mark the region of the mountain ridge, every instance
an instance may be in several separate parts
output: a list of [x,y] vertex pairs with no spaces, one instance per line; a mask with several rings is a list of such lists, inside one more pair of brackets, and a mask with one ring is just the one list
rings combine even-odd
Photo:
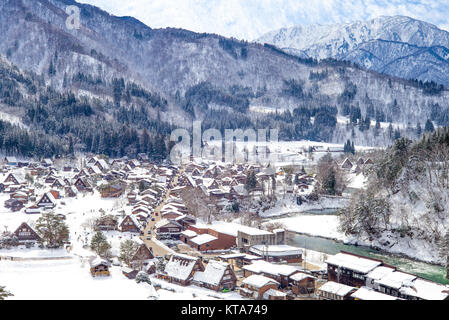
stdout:
[[[417,52],[418,48],[430,50],[440,47],[449,50],[449,32],[440,29],[432,24],[404,16],[382,16],[371,20],[355,22],[344,24],[299,26],[272,31],[257,39],[257,42],[273,44],[285,50],[300,56],[321,59],[332,58],[354,62],[368,69],[407,79],[416,79],[424,81],[434,81],[449,86],[449,78],[445,75],[449,72],[447,54],[434,52],[433,58],[425,62],[421,69],[428,69],[424,72],[414,72],[414,68],[418,66],[426,52]],[[409,46],[408,51],[403,53],[402,58],[413,57],[405,67],[399,62],[394,66],[397,54],[404,50],[403,46]],[[380,64],[368,54],[378,57],[382,56],[387,62]],[[387,40],[389,47],[384,47]],[[445,64],[438,66],[438,61]]]

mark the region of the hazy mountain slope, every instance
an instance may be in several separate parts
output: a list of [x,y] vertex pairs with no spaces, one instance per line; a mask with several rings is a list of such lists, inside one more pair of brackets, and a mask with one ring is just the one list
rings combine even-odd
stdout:
[[[439,117],[449,112],[449,93],[438,88],[429,91],[419,84],[400,80],[341,63],[327,62],[318,64],[286,54],[275,48],[255,43],[241,42],[210,34],[200,34],[178,29],[152,29],[130,17],[115,17],[95,7],[66,0],[5,0],[0,3],[0,27],[5,36],[0,39],[0,53],[21,69],[37,72],[45,83],[60,91],[70,90],[77,94],[115,102],[115,107],[123,102],[122,95],[127,95],[132,86],[118,87],[118,95],[114,86],[114,78],[122,78],[125,83],[133,81],[152,94],[156,100],[147,109],[148,116],[177,125],[188,126],[193,117],[206,121],[208,126],[228,127],[269,126],[281,129],[281,137],[285,139],[320,139],[342,142],[351,137],[358,143],[382,145],[389,143],[389,138],[375,136],[373,131],[351,132],[365,116],[374,121],[378,116],[382,122],[392,121],[396,128],[414,127],[430,118],[438,124],[449,124],[449,117]],[[325,108],[334,108],[339,115],[349,116],[345,110],[351,107],[361,111],[350,125],[334,124],[333,118],[323,120],[323,126],[317,126],[312,117]],[[81,10],[81,28],[77,30],[66,29],[66,5],[77,5]],[[265,110],[292,111],[297,108],[304,108],[294,115],[279,116],[267,115]],[[146,101],[132,98],[126,105],[146,105]],[[158,101],[159,95],[165,102],[163,109]],[[438,45],[425,39],[421,44]],[[436,31],[430,27],[424,31],[431,33]],[[305,114],[304,109],[311,110],[312,114]],[[436,104],[439,112],[433,112]],[[413,48],[404,48],[408,53]],[[141,95],[139,90],[134,94]]]
[[408,79],[417,79],[425,81],[435,81],[449,86],[449,77],[447,76],[449,69],[448,51],[449,45],[449,33],[428,23],[401,16],[383,17],[364,22],[356,22],[348,24],[323,26],[319,25],[301,26],[271,32],[256,40],[262,43],[270,43],[286,50],[291,53],[304,57],[309,57],[321,59],[332,58],[354,62],[369,69]]

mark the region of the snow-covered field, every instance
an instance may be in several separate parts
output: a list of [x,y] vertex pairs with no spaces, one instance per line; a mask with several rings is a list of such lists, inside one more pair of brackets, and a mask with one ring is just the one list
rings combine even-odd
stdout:
[[66,260],[36,261],[0,261],[0,283],[8,288],[14,295],[11,299],[21,299],[25,300],[38,298],[44,300],[66,300],[73,299],[77,300],[81,299],[92,300],[96,299],[105,300],[138,300],[147,299],[151,292],[151,287],[147,284],[138,284],[134,281],[130,280],[123,276],[119,267],[111,267],[111,277],[103,277],[93,278],[90,273],[88,261],[83,263],[77,258]]
[[287,195],[284,199],[277,202],[276,206],[267,210],[258,214],[263,218],[275,217],[280,216],[297,213],[303,213],[312,210],[317,210],[336,209],[344,207],[348,202],[349,200],[345,198],[330,198],[322,197],[319,201],[300,204],[299,206],[296,202],[296,198]]
[[342,233],[338,231],[338,217],[335,215],[316,215],[300,214],[293,217],[277,219],[272,220],[266,223],[271,223],[275,222],[280,223],[284,226],[284,228],[290,231],[309,235],[322,237],[332,239],[342,240],[346,240],[346,236]]
[[[146,283],[137,284],[134,280],[127,279],[121,272],[120,267],[110,267],[111,276],[93,278],[90,273],[88,261],[75,257],[71,259],[63,260],[27,261],[0,261],[0,283],[15,295],[11,299],[29,300],[38,298],[44,300],[145,300],[154,295],[154,288]],[[161,289],[157,290],[156,297],[162,300],[225,299],[241,299],[240,295],[235,292],[222,293],[194,286],[184,287],[157,279],[151,278],[152,283],[160,285]]]

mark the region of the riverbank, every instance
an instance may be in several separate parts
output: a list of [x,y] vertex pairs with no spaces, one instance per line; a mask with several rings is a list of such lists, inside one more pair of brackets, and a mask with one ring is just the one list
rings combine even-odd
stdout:
[[285,199],[279,201],[274,207],[269,209],[264,212],[259,213],[259,216],[263,219],[278,218],[295,215],[296,214],[305,213],[313,211],[322,212],[328,210],[334,211],[335,212],[339,209],[344,207],[350,202],[349,198],[339,197],[321,197],[320,200],[311,202],[305,202],[299,206],[296,202],[296,196],[287,195]]
[[354,253],[383,260],[387,263],[394,265],[403,271],[412,273],[424,278],[440,283],[449,284],[449,280],[445,278],[446,274],[445,267],[441,264],[432,259],[432,247],[421,244],[413,250],[402,245],[393,246],[386,249],[374,241],[364,241],[346,236],[338,230],[338,217],[335,209],[334,214],[330,214],[329,209],[325,213],[319,212],[296,213],[292,216],[284,218],[274,217],[270,218],[266,218],[264,224],[279,223],[283,225],[285,229],[289,231],[289,244],[295,246],[331,255],[335,254],[343,250]]

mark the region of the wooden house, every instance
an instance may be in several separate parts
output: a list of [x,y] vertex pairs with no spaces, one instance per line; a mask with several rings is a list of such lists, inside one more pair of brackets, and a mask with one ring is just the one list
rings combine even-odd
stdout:
[[64,188],[65,194],[65,196],[68,197],[76,197],[78,191],[76,187],[72,186],[67,186]]
[[204,266],[201,262],[199,258],[186,255],[182,254],[173,254],[168,262],[165,267],[163,272],[158,275],[162,279],[185,286],[190,285],[194,278],[194,274],[198,271],[204,271]]
[[121,184],[117,184],[110,184],[101,188],[100,192],[102,198],[117,198],[121,196],[124,192],[125,191],[125,187]]
[[139,271],[128,267],[122,267],[122,274],[129,279],[135,279]]
[[347,158],[346,158],[341,165],[342,170],[343,169],[347,169],[348,170],[352,168],[353,167],[353,163]]
[[37,201],[36,205],[40,207],[51,208],[57,207],[56,206],[56,200],[52,193],[51,192],[47,192]]
[[302,251],[300,248],[294,247],[287,245],[253,245],[249,250],[250,253],[263,257],[266,260],[272,262],[300,263],[302,262]]
[[290,277],[291,283],[292,292],[297,295],[309,294],[313,294],[315,291],[315,282],[317,278],[309,274],[304,273],[302,272],[298,272]]
[[361,287],[365,285],[368,273],[384,263],[381,260],[369,258],[343,251],[330,257],[326,260],[329,281],[333,281],[353,287]]
[[25,184],[26,182],[22,175],[14,173],[9,173],[5,179],[3,183],[6,184],[11,184],[18,185]]
[[99,217],[95,222],[94,230],[97,231],[110,231],[117,230],[118,228],[118,219],[116,216],[110,215],[104,215],[106,216]]
[[140,245],[131,259],[131,266],[135,269],[142,270],[149,262],[149,260],[154,259],[154,255],[152,249],[147,247],[146,244],[142,243]]
[[17,166],[18,164],[18,162],[16,158],[14,157],[5,157],[3,163],[4,161],[4,164],[11,166]]
[[240,294],[245,297],[252,298],[260,301],[263,297],[263,295],[266,291],[271,289],[276,290],[278,289],[279,283],[273,279],[260,275],[251,275],[242,281],[243,286],[240,290]]
[[65,187],[66,183],[61,179],[55,179],[51,185],[52,188],[56,188],[61,189]]
[[92,190],[90,185],[86,180],[81,177],[80,177],[78,178],[77,178],[74,184],[78,191],[82,192],[83,191],[88,191]]
[[127,232],[140,233],[142,228],[141,229],[141,224],[132,216],[131,215],[127,215],[119,224],[119,228],[118,226],[119,231],[123,232]]
[[180,234],[182,230],[182,225],[177,222],[172,220],[163,219],[161,220],[155,224],[156,236],[157,239],[178,239],[180,238]]
[[106,260],[99,257],[95,258],[93,258],[89,261],[91,274],[93,277],[104,276],[109,276],[110,274],[109,267],[110,269],[110,263]]
[[236,287],[236,283],[237,279],[233,271],[228,263],[212,260],[210,260],[206,267],[204,271],[197,271],[194,275],[193,282],[199,286],[202,287],[217,291],[224,289],[232,290]]
[[36,243],[41,241],[41,237],[37,234],[38,233],[32,229],[27,223],[23,222],[15,231],[13,234],[17,239],[19,243],[19,244],[32,243]]
[[331,281],[324,283],[317,291],[320,300],[354,300],[351,296],[357,289],[353,287],[343,284]]

